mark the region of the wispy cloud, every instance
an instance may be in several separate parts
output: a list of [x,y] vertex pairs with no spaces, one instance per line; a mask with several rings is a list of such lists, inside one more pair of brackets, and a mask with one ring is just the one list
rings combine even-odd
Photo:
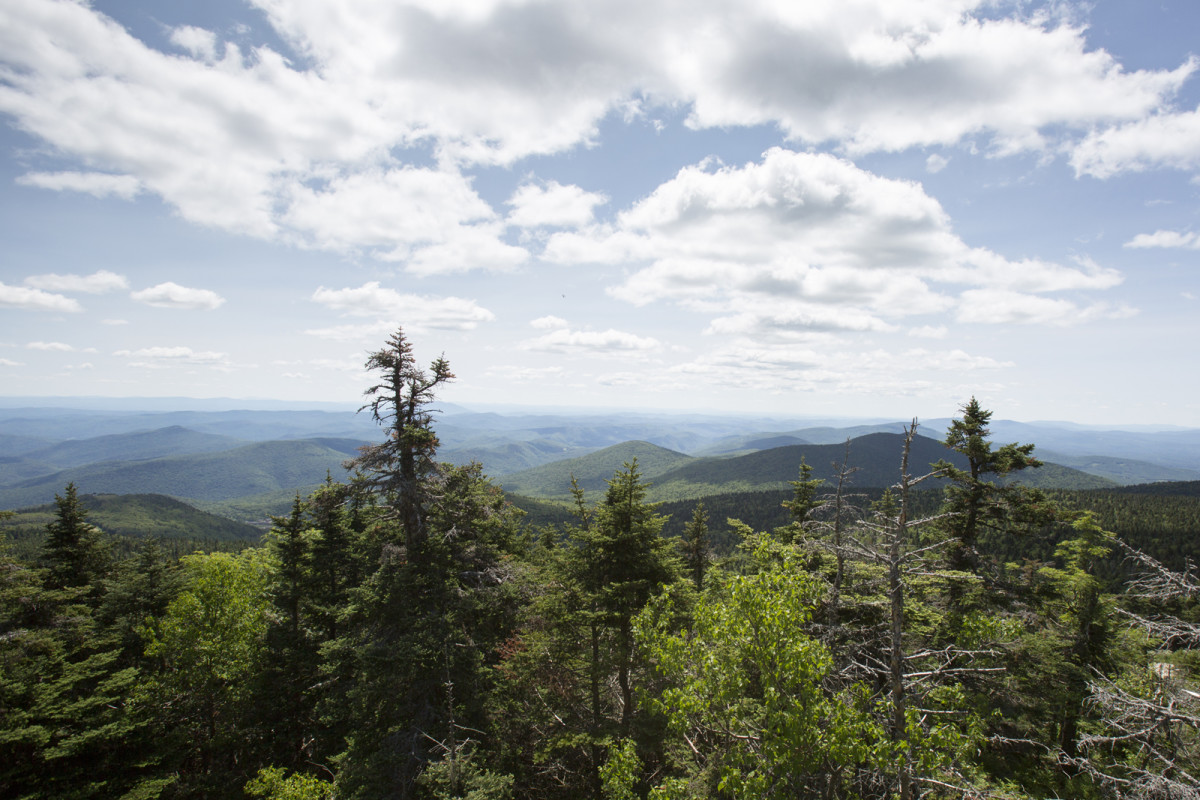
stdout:
[[88,275],[67,274],[63,275],[53,273],[31,276],[25,279],[25,285],[37,289],[56,292],[80,292],[94,294],[100,294],[128,288],[128,280],[123,276],[104,269]]

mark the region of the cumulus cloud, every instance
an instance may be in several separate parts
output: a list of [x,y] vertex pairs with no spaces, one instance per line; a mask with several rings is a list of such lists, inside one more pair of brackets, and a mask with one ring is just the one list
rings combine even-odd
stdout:
[[663,346],[658,340],[650,337],[643,337],[632,333],[610,329],[603,331],[582,331],[565,328],[556,328],[548,333],[521,343],[521,349],[565,355],[583,355],[630,358],[643,357],[661,350]]
[[89,275],[83,276],[72,274],[61,275],[52,273],[27,277],[24,281],[25,285],[37,289],[59,292],[79,292],[97,294],[128,288],[128,282],[125,277],[107,270],[100,270]]
[[75,299],[59,294],[49,292],[34,288],[10,286],[0,281],[0,307],[15,308],[29,310],[78,313],[84,309]]
[[432,330],[472,330],[482,323],[491,321],[495,318],[492,312],[480,306],[473,300],[455,297],[435,297],[402,293],[373,281],[356,288],[332,289],[320,286],[313,294],[312,300],[346,316],[376,317],[374,322],[308,330],[307,333],[325,338],[349,340],[377,337],[394,331],[399,324],[412,331]]
[[45,351],[70,352],[75,350],[74,346],[60,342],[50,342],[34,341],[29,343],[25,346],[30,349]]
[[225,299],[215,292],[209,290],[185,287],[172,282],[166,282],[131,293],[131,299],[155,307],[177,309],[206,310],[214,310],[224,304]]
[[526,228],[547,227],[581,227],[589,224],[593,221],[596,207],[609,201],[602,193],[587,192],[580,187],[572,185],[564,186],[555,181],[549,181],[544,186],[533,183],[522,184],[506,203],[513,208],[508,217],[508,224]]
[[211,31],[193,26],[180,26],[173,29],[170,34],[170,41],[177,46],[193,55],[202,59],[207,62],[214,62],[217,57],[217,36]]
[[467,178],[456,172],[436,169],[404,168],[371,171],[337,178],[318,188],[299,186],[291,192],[290,203],[280,222],[295,232],[302,242],[321,248],[339,250],[369,250],[385,261],[408,261],[412,270],[423,274],[465,271],[478,268],[504,270],[517,266],[529,256],[525,249],[502,242],[503,226],[490,206],[477,195]]
[[1077,174],[1105,178],[1124,172],[1163,167],[1191,170],[1200,168],[1200,109],[1190,112],[1157,114],[1092,132],[1073,149],[1071,162]]
[[1068,265],[1032,259],[1013,261],[987,249],[970,247],[954,233],[946,211],[916,183],[879,177],[837,157],[772,148],[758,161],[738,167],[703,164],[687,167],[617,217],[615,223],[551,235],[542,258],[563,263],[640,263],[611,294],[637,306],[665,300],[714,316],[710,333],[778,335],[820,331],[890,331],[898,318],[950,311],[966,289],[983,288],[1030,294],[1071,290],[1102,290],[1121,284],[1122,274],[1083,257]]
[[[773,125],[803,144],[826,143],[850,154],[981,140],[996,154],[1037,147],[1048,152],[1086,136],[1072,158],[1078,172],[1099,175],[1156,164],[1195,166],[1195,115],[1169,114],[1168,99],[1198,68],[1191,60],[1171,70],[1126,70],[1106,51],[1088,47],[1083,26],[1042,13],[1001,15],[981,0],[850,0],[626,3],[619,0],[566,0],[554,3],[365,2],[342,14],[311,0],[259,0],[255,4],[298,59],[263,45],[247,51],[213,31],[184,26],[170,31],[171,52],[158,51],[88,4],[45,0],[8,0],[0,6],[0,59],[6,76],[0,111],[58,155],[65,169],[24,175],[27,185],[124,197],[153,193],[193,222],[243,234],[336,249],[362,249],[378,257],[418,262],[422,271],[444,271],[464,254],[445,250],[465,232],[491,243],[476,267],[509,268],[523,259],[521,249],[504,244],[502,225],[456,174],[465,166],[499,164],[596,144],[604,117],[648,118],[657,109],[686,109],[691,128]],[[574,187],[548,184],[524,189],[512,197],[511,224],[527,227],[585,225],[601,198]],[[396,154],[430,151],[440,166],[428,175]]]
[[1167,230],[1158,230],[1151,234],[1138,234],[1123,246],[1127,248],[1164,248],[1187,249],[1200,249],[1200,237],[1194,232],[1182,232]]

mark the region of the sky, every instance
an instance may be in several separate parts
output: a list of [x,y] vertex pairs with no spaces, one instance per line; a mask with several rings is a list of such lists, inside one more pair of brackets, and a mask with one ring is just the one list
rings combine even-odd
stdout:
[[176,0],[3,0],[0,16],[0,396],[219,397],[355,403],[369,383],[363,360],[401,326],[423,363],[444,354],[458,379],[441,394],[448,402],[894,418],[951,416],[972,395],[1002,419],[1200,426],[1200,5],[1191,0],[1106,0],[1098,3],[953,0],[366,0]]

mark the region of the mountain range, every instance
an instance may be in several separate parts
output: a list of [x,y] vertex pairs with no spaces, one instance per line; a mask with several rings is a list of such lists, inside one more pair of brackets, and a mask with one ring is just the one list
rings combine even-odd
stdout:
[[[0,509],[48,503],[70,481],[86,493],[158,493],[212,507],[230,503],[255,508],[252,498],[270,498],[271,509],[333,475],[342,478],[342,465],[363,444],[380,439],[381,431],[367,416],[336,410],[218,408],[207,410],[32,406],[5,408],[0,403]],[[476,459],[506,491],[556,499],[567,497],[572,473],[587,492],[600,492],[615,469],[635,456],[644,475],[654,483],[654,500],[679,499],[724,491],[786,488],[797,476],[802,456],[819,477],[828,477],[830,465],[845,458],[845,441],[852,438],[850,464],[860,468],[854,479],[859,486],[891,484],[898,466],[901,422],[633,413],[570,415],[558,412],[482,412],[445,405],[435,422],[442,459],[461,464]],[[994,442],[1032,442],[1048,465],[1029,479],[1048,485],[1084,488],[1167,480],[1200,480],[1200,429],[1103,430],[1063,423],[1024,423],[996,420],[991,424]],[[948,453],[936,441],[950,421],[934,420],[921,426],[915,463],[926,464]]]

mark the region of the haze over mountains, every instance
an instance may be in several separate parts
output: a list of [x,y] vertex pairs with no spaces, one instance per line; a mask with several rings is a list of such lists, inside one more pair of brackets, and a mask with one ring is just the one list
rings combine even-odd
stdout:
[[[0,509],[46,503],[70,481],[85,493],[153,493],[211,503],[255,496],[287,496],[321,482],[329,474],[340,479],[343,464],[361,444],[379,439],[379,430],[368,417],[349,410],[278,408],[187,410],[131,401],[119,409],[92,402],[75,408],[31,401],[27,407],[0,408]],[[712,492],[784,487],[796,477],[801,455],[823,477],[834,460],[841,461],[846,439],[854,439],[850,462],[860,468],[857,485],[883,485],[893,480],[899,451],[894,441],[904,422],[628,413],[593,414],[533,411],[481,412],[443,404],[436,425],[443,459],[462,464],[476,459],[508,492],[553,498],[567,497],[566,482],[573,472],[586,490],[600,490],[615,467],[636,455],[659,500],[695,497]],[[1099,430],[1067,423],[1023,423],[998,420],[992,426],[994,442],[1033,442],[1041,459],[1062,466],[1044,469],[1035,480],[1049,485],[1088,488],[1155,481],[1200,479],[1200,429]],[[931,420],[920,425],[919,464],[945,456],[938,442],[950,420]]]

